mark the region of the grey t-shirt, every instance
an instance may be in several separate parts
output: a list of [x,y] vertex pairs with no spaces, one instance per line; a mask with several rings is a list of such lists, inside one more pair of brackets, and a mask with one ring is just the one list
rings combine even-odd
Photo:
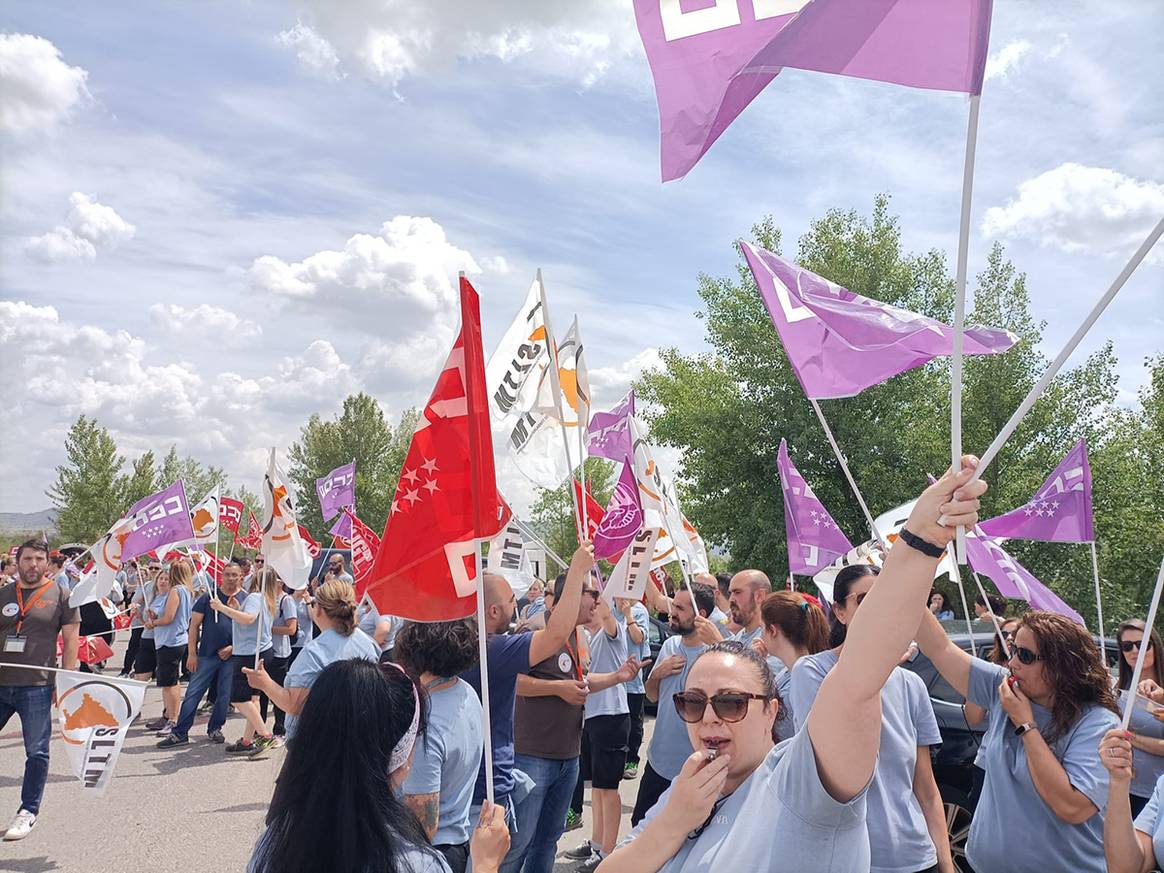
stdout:
[[[631,608],[631,620],[642,632],[643,638],[641,643],[635,644],[629,637],[628,627],[628,652],[636,657],[640,662],[650,657],[650,625],[649,614],[644,606],[636,601]],[[630,681],[625,684],[627,694],[645,694],[645,687],[641,668]],[[620,612],[616,612],[616,618],[621,624],[625,624],[627,618]]]
[[[869,869],[869,843],[865,824],[866,788],[846,804],[834,800],[824,788],[818,775],[813,747],[807,731],[802,731],[790,740],[777,745],[751,775],[730,795],[720,799],[701,835],[685,841],[676,854],[660,868],[659,873],[703,873],[719,871],[782,873],[866,873]],[[636,839],[670,800],[671,791],[669,787],[625,841]]]
[[[1133,765],[1134,773],[1130,788],[1130,794],[1137,797],[1151,798],[1156,789],[1157,781],[1164,772],[1164,756],[1153,754],[1133,747]],[[1156,739],[1164,739],[1164,724],[1152,715],[1139,707],[1133,707],[1129,729],[1138,735]],[[1128,694],[1127,690],[1120,692],[1120,707],[1124,707]]]
[[[895,667],[881,691],[881,738],[877,763],[869,790],[867,820],[870,843],[872,873],[914,873],[937,863],[937,855],[922,810],[912,788],[919,746],[940,745],[941,736],[924,681],[917,674]],[[792,697],[797,731],[803,727],[825,676],[839,661],[834,650],[824,651],[798,659],[792,672]]]
[[[1058,818],[1037,792],[1031,776],[1023,741],[1015,732],[999,700],[998,687],[1007,672],[1001,667],[977,659],[971,664],[968,699],[987,709],[989,729],[984,739],[983,767],[986,773],[982,793],[972,821],[966,857],[976,870],[1015,873],[1045,873],[1059,870],[1074,873],[1106,873],[1103,843],[1103,817],[1110,778],[1097,753],[1103,735],[1118,724],[1117,714],[1096,705],[1086,705],[1078,721],[1050,746],[1066,773],[1072,786],[1097,806],[1097,813],[1080,825],[1072,825]],[[1045,732],[1051,724],[1051,711],[1032,702],[1035,723]]]
[[684,689],[686,678],[694,661],[707,647],[701,644],[691,647],[683,645],[681,636],[676,635],[667,638],[663,643],[652,670],[669,657],[678,654],[686,658],[682,671],[659,681],[657,715],[647,757],[651,769],[664,778],[671,781],[678,775],[685,761],[693,752],[686,724],[679,717],[674,707],[673,696]]
[[[616,622],[616,636],[610,637],[601,626],[590,638],[590,663],[589,672],[596,673],[616,672],[628,658],[628,638],[625,624]],[[584,707],[584,718],[588,719],[599,715],[616,715],[629,713],[626,687],[624,683],[618,683],[606,689],[588,694]]]

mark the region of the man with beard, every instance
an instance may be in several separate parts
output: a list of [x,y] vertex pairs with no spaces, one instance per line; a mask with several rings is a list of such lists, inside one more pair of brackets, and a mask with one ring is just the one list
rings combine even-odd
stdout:
[[791,699],[791,673],[779,659],[769,653],[764,643],[761,605],[772,589],[769,578],[761,570],[747,569],[734,574],[730,583],[729,606],[731,621],[741,628],[729,638],[749,646],[765,657],[776,681],[777,688],[784,702],[777,724],[777,735],[780,740],[788,739],[796,732],[789,703]]
[[679,717],[672,702],[674,694],[683,690],[689,667],[706,646],[700,639],[696,616],[707,618],[715,607],[715,596],[710,586],[696,583],[677,592],[671,603],[669,624],[675,634],[664,641],[656,662],[645,684],[645,692],[648,699],[658,703],[656,722],[631,820],[632,826],[636,826],[678,775],[687,759],[693,752],[686,725]]

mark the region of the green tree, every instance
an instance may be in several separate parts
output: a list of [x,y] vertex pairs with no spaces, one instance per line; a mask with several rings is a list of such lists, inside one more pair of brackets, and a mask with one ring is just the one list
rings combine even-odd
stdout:
[[[240,536],[246,536],[248,531],[249,513],[253,513],[261,522],[263,508],[261,497],[244,486],[240,486],[236,489],[224,489],[222,496],[239,500],[244,506],[240,526]],[[248,550],[234,544],[235,534],[220,524],[216,554],[223,557],[230,556],[243,556],[252,557],[257,553],[253,550]]]
[[[578,544],[571,486],[568,482],[555,490],[538,488],[538,496],[530,510],[531,525],[541,536],[546,545],[565,560],[569,561]],[[615,485],[614,465],[609,461],[599,458],[588,458],[585,463],[585,472],[590,489],[596,501],[603,507],[607,505]]]
[[152,450],[148,450],[133,463],[131,474],[122,477],[120,487],[122,504],[127,508],[139,500],[159,490],[156,468],[156,460]]
[[188,501],[193,505],[203,499],[215,486],[224,486],[228,480],[222,468],[204,465],[190,457],[180,457],[175,446],[172,446],[158,467],[156,479],[158,488],[167,487],[179,479],[183,481]]
[[112,436],[93,419],[83,415],[72,425],[65,443],[67,461],[56,468],[57,480],[46,492],[56,511],[58,532],[63,540],[91,543],[108,530],[122,510],[121,495],[121,471],[124,461]]

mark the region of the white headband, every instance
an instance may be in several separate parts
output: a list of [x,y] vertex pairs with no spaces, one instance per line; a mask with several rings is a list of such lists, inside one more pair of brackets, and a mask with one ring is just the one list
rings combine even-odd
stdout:
[[418,731],[420,710],[421,705],[414,682],[400,666],[391,662],[386,663],[395,668],[408,679],[412,690],[414,701],[414,711],[410,727],[397,743],[390,756],[389,769],[390,774],[400,769],[408,760],[413,748]]

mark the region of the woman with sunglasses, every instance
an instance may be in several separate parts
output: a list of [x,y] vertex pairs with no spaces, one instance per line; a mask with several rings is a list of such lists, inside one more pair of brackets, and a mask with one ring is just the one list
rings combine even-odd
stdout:
[[1010,676],[1004,667],[976,659],[953,643],[933,616],[924,616],[916,641],[945,679],[960,693],[988,711],[988,726],[982,759],[986,777],[970,830],[966,857],[976,870],[1005,870],[1011,873],[1042,873],[1049,870],[1094,873],[1105,873],[1101,811],[1108,799],[1108,774],[1095,752],[1100,740],[1117,722],[1117,707],[1109,676],[1093,640],[1083,627],[1062,615],[1036,610],[1022,616],[1011,649]]
[[[1138,816],[1153,795],[1159,777],[1164,774],[1164,723],[1145,708],[1136,705],[1132,710],[1130,727],[1134,774],[1130,786],[1131,816]],[[1122,709],[1130,693],[1130,685],[1135,663],[1144,639],[1144,621],[1133,619],[1121,623],[1117,631],[1117,641],[1120,651],[1117,685]],[[1153,629],[1145,655],[1142,673],[1141,691],[1164,687],[1164,651],[1159,634]]]
[[923,614],[937,565],[958,525],[974,525],[985,482],[968,483],[977,460],[967,455],[957,475],[950,471],[922,493],[911,514],[900,546],[889,554],[883,572],[892,583],[874,587],[849,629],[844,655],[823,683],[804,729],[782,744],[774,746],[773,729],[781,707],[767,659],[733,641],[714,645],[690,666],[684,690],[673,699],[695,749],[677,777],[627,839],[599,866],[600,873],[692,873],[709,870],[739,871],[764,870],[773,873],[866,873],[870,864],[864,798],[875,768],[881,736],[881,689],[905,651]]
[[[925,682],[917,674],[898,667],[891,672],[881,691],[880,724],[880,749],[867,801],[867,823],[870,845],[871,873],[921,873],[925,871],[954,872],[943,802],[933,772],[930,747],[941,744],[941,736]],[[792,704],[798,730],[807,718],[828,674],[837,668],[845,651],[848,628],[874,588],[880,570],[865,563],[842,568],[834,582],[831,624],[828,643],[833,647],[800,659],[792,671]]]

